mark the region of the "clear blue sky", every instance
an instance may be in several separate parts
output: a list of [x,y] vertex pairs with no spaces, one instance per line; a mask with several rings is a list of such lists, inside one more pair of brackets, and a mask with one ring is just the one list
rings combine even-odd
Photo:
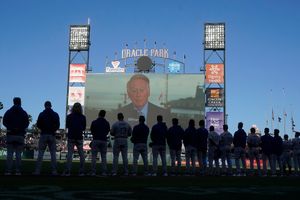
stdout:
[[300,95],[299,91],[300,81],[299,75],[300,39],[300,1],[294,0],[166,0],[141,1],[137,0],[115,1],[75,0],[0,0],[0,51],[1,71],[0,86],[0,99],[4,104],[5,108],[0,111],[1,116],[12,104],[12,98],[19,95],[23,101],[23,106],[33,117],[35,121],[43,106],[44,100],[52,100],[54,109],[60,114],[63,122],[65,109],[67,77],[69,26],[73,24],[86,24],[89,17],[91,21],[91,33],[90,64],[96,72],[104,72],[105,57],[113,58],[115,50],[120,53],[125,43],[132,45],[137,41],[141,47],[144,37],[150,42],[165,43],[167,48],[171,51],[176,51],[178,56],[187,54],[186,71],[191,73],[198,72],[203,63],[203,31],[205,22],[226,22],[226,58],[227,102],[228,124],[233,133],[239,121],[243,121],[247,132],[252,124],[256,124],[262,130],[266,125],[266,120],[271,121],[271,113],[273,107],[275,116],[274,128],[279,127],[283,132],[283,123],[277,124],[277,116],[282,117],[284,108],[287,113],[287,130],[291,135],[291,113],[293,113],[297,131],[299,130],[300,116],[299,109]]

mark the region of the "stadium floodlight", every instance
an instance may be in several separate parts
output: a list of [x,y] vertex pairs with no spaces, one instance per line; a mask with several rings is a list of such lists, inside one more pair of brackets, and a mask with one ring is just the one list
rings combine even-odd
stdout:
[[90,42],[90,26],[88,25],[71,25],[70,27],[70,31],[69,50],[72,51],[87,51],[89,50]]
[[204,43],[204,49],[207,50],[224,50],[225,48],[225,23],[205,23]]

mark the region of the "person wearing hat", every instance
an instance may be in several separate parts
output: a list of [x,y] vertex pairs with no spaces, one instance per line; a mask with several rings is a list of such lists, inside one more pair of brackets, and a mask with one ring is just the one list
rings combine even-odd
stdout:
[[36,175],[40,175],[43,157],[47,146],[48,146],[50,153],[51,157],[51,161],[52,175],[57,175],[56,151],[56,140],[55,135],[57,130],[59,129],[60,123],[59,115],[55,112],[52,110],[52,106],[50,101],[46,101],[44,104],[45,109],[44,110],[44,111],[39,114],[37,122],[37,127],[41,130],[38,147],[38,156],[37,158],[35,170],[33,174]]

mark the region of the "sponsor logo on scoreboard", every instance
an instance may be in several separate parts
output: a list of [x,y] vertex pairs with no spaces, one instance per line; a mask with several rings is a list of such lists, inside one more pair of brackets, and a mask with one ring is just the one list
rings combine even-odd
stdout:
[[111,62],[111,63],[113,67],[106,67],[106,72],[116,72],[123,73],[125,72],[125,68],[119,67],[120,63],[120,61],[116,60],[114,61]]

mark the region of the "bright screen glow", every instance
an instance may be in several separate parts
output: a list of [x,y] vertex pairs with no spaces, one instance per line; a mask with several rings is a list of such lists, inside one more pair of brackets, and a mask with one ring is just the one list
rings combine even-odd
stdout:
[[[117,119],[117,113],[121,112],[125,115],[125,120],[129,122],[132,126],[138,124],[138,115],[144,115],[146,119],[147,125],[151,128],[156,122],[156,116],[159,114],[163,115],[164,120],[170,127],[172,118],[175,117],[179,119],[179,123],[183,128],[187,127],[189,119],[195,119],[197,124],[200,119],[204,119],[205,104],[204,83],[204,74],[134,74],[108,73],[106,74],[87,74],[85,93],[85,114],[87,118],[87,129],[89,129],[91,122],[97,118],[100,109],[106,110],[106,118],[112,125]],[[149,85],[142,79],[132,79],[137,81],[128,83],[131,78],[136,75],[141,76],[146,76],[149,81]],[[140,108],[140,112],[136,111]],[[145,102],[148,102],[145,107]]]

